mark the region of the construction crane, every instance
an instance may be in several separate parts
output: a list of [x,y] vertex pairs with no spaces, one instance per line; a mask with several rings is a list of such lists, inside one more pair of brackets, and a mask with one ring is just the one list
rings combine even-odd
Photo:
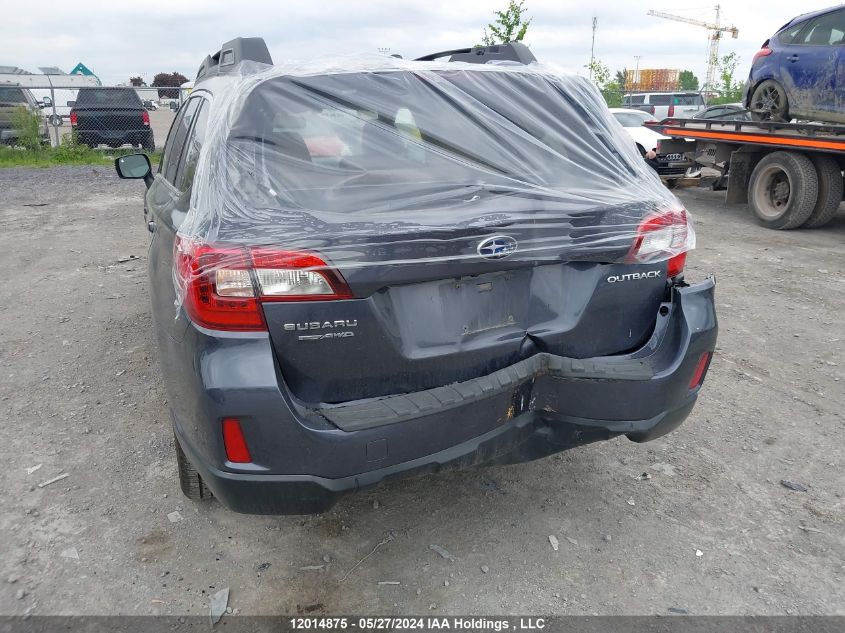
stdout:
[[739,31],[735,26],[721,26],[720,21],[720,5],[715,5],[715,19],[712,24],[704,21],[671,14],[654,10],[649,10],[647,15],[703,27],[710,30],[706,80],[702,89],[714,89],[718,62],[719,44],[723,33],[730,33],[733,39],[737,39]]

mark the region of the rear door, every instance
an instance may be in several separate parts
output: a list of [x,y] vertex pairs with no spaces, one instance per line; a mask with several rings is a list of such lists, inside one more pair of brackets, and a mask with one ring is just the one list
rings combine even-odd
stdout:
[[153,310],[160,329],[175,338],[186,325],[185,319],[176,320],[176,296],[173,280],[173,251],[175,236],[188,211],[192,188],[194,171],[200,149],[203,143],[208,112],[208,105],[202,94],[191,98],[179,112],[168,135],[158,173],[146,196],[146,202],[152,235],[149,254],[149,269]]
[[845,36],[845,8],[817,17],[809,22],[783,51],[782,58],[783,79],[787,88],[790,102],[790,110],[799,116],[813,116],[821,113],[841,110],[845,85],[840,83],[843,79],[841,70],[843,43]]
[[670,116],[669,109],[673,102],[673,95],[666,93],[653,93],[648,96],[648,101],[654,108],[652,113],[657,119],[661,120]]

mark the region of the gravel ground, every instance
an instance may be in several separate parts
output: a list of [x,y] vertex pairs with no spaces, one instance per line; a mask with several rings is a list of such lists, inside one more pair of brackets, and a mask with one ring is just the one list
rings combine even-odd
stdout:
[[[399,482],[345,498],[331,511],[321,516],[276,518],[234,515],[215,502],[195,506],[179,493],[165,396],[152,349],[146,278],[146,233],[141,212],[142,183],[119,181],[108,168],[0,169],[0,368],[0,412],[4,426],[0,488],[0,614],[204,614],[210,593],[229,586],[230,606],[242,613],[424,613],[665,614],[670,608],[696,614],[845,614],[845,536],[843,460],[845,441],[845,327],[845,215],[823,230],[778,232],[758,228],[745,207],[725,207],[722,194],[690,189],[679,192],[697,221],[698,249],[689,257],[688,279],[715,272],[721,333],[717,354],[695,413],[676,433],[642,446],[620,438],[524,465],[484,468]],[[806,493],[785,488],[781,479],[805,484]],[[444,547],[455,559],[442,558],[430,546]],[[37,485],[64,473],[69,476],[42,488]],[[551,549],[549,534],[560,540],[559,552]]]

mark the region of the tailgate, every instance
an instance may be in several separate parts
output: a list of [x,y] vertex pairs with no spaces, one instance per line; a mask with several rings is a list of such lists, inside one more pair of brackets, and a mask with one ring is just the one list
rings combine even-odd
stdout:
[[[625,284],[607,281],[643,267],[583,262],[562,263],[539,265],[522,263],[511,269],[462,275],[427,281],[386,286],[365,298],[336,301],[264,304],[264,311],[284,382],[293,395],[309,403],[340,402],[424,390],[482,376],[542,352],[577,358],[607,355],[636,348],[651,334],[658,306],[665,294],[665,279],[660,275]],[[665,270],[665,261],[647,266],[649,270]]]
[[92,109],[79,109],[75,110],[77,117],[76,129],[84,131],[90,130],[95,131],[120,131],[149,129],[144,125],[142,111],[138,110],[116,109]]

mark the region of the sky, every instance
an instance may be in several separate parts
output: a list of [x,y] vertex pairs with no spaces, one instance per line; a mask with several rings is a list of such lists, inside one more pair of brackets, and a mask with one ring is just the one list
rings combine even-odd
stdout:
[[[227,40],[240,36],[263,36],[275,61],[292,61],[347,54],[376,53],[383,47],[406,58],[479,43],[484,26],[493,19],[493,11],[505,7],[508,0],[90,0],[23,2],[19,0],[1,0],[14,4],[14,11],[4,11],[0,27],[0,65],[18,66],[37,73],[40,66],[57,66],[68,73],[81,60],[107,84],[125,83],[130,76],[141,75],[150,83],[155,73],[178,71],[192,79],[201,60]],[[532,21],[525,40],[540,61],[552,63],[567,71],[584,74],[590,55],[593,16],[597,18],[595,56],[614,70],[635,67],[635,56],[640,56],[639,67],[690,69],[704,81],[709,32],[702,28],[647,16],[648,8],[708,21],[714,20],[714,4],[657,0],[644,2],[545,0],[524,1]],[[768,37],[797,14],[831,6],[835,0],[809,1],[799,9],[785,0],[745,0],[723,4],[722,23],[739,27],[739,39],[723,38],[720,53],[736,52],[741,58],[737,78],[746,76],[753,54]]]

